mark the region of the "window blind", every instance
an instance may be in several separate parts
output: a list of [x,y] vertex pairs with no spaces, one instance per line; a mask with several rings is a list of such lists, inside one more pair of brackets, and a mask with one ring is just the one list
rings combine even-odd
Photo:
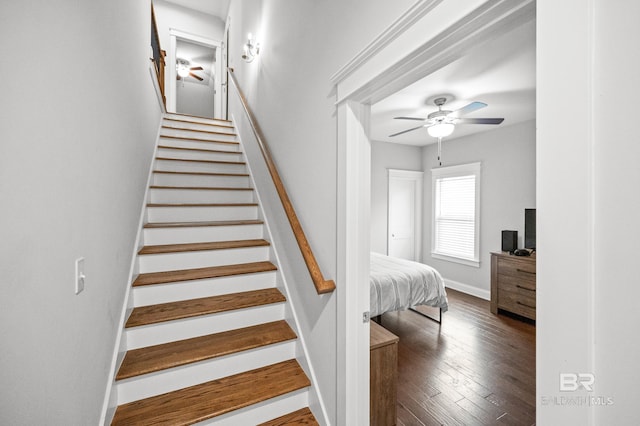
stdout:
[[433,170],[433,208],[433,230],[432,251],[434,255],[440,255],[472,262],[478,262],[478,200],[477,192],[479,176],[479,166],[473,165],[452,167],[450,171],[445,168]]

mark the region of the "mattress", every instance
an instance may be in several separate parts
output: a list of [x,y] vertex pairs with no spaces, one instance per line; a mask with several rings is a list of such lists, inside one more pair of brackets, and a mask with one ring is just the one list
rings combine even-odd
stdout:
[[417,305],[426,305],[441,308],[444,313],[449,307],[443,280],[438,271],[428,265],[403,259],[396,258],[372,252],[370,270],[370,312],[372,317],[391,311],[404,310]]

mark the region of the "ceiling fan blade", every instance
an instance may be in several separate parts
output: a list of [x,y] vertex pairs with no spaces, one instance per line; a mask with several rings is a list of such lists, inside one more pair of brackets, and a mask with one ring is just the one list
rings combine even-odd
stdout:
[[199,66],[195,67],[191,67],[190,70],[193,71],[200,70],[204,70],[203,67]]
[[482,102],[472,102],[464,107],[452,112],[449,116],[450,117],[459,117],[487,106],[487,104]]
[[490,124],[494,125],[501,124],[504,120],[504,118],[462,118],[457,120],[458,125],[459,124]]
[[204,81],[202,80],[204,79],[199,76],[191,72],[190,71],[189,75],[194,78],[200,81]]
[[425,121],[426,119],[427,118],[409,117],[402,116],[400,117],[394,117],[394,119],[414,120],[419,121]]
[[419,129],[425,126],[421,125],[413,128],[402,131],[391,135],[389,135],[389,137],[393,137],[406,133]]

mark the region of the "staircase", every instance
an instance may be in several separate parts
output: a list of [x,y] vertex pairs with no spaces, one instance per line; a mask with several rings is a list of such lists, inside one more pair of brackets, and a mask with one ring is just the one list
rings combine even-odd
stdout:
[[131,311],[124,325],[123,338],[127,350],[115,377],[118,406],[112,420],[113,425],[203,424],[238,425],[313,425],[318,423],[308,408],[310,381],[296,358],[301,353],[293,322],[287,322],[287,304],[270,245],[242,152],[231,122],[168,114],[163,121],[149,193],[143,236],[144,245],[137,255],[138,276],[133,280],[129,302]]

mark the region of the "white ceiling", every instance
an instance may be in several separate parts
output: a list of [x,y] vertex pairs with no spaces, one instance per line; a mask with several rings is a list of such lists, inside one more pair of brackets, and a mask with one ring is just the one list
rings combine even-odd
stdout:
[[212,15],[216,16],[225,21],[228,12],[230,0],[166,0],[166,1],[188,8]]
[[[437,142],[435,138],[428,136],[427,130],[423,128],[391,138],[389,135],[420,125],[420,121],[400,120],[393,120],[397,116],[425,117],[438,109],[430,102],[438,95],[445,94],[452,95],[453,99],[445,105],[445,110],[456,110],[474,101],[485,102],[488,106],[464,116],[484,118],[503,117],[505,121],[498,126],[507,126],[535,118],[535,20],[485,43],[471,53],[375,104],[371,108],[371,140],[422,146]],[[494,125],[465,124],[456,126],[454,133],[445,139],[450,139],[498,128]]]

